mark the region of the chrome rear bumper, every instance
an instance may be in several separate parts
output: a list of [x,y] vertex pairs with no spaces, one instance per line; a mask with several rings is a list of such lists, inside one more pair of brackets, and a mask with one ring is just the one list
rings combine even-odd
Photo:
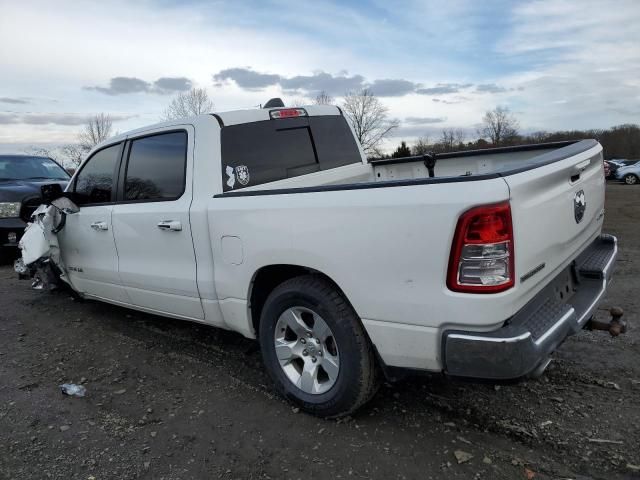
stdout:
[[601,235],[570,265],[501,328],[491,332],[469,332],[453,330],[446,331],[443,336],[443,347],[444,369],[447,374],[455,376],[499,380],[516,379],[530,374],[547,363],[550,355],[566,338],[582,329],[594,313],[605,292],[611,277],[618,250],[616,237],[609,235]]

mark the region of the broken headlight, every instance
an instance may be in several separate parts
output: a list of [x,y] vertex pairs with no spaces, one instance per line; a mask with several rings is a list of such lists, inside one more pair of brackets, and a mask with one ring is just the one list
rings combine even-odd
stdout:
[[21,204],[20,202],[0,202],[0,218],[12,218],[19,217],[20,210]]

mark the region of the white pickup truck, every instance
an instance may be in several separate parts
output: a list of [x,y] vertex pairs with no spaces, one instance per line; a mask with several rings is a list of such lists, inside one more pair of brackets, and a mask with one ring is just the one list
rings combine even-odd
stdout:
[[73,177],[64,195],[80,208],[67,210],[66,225],[58,232],[60,277],[82,296],[161,315],[213,325],[259,339],[265,365],[279,392],[303,409],[321,416],[339,416],[353,411],[373,396],[381,373],[393,377],[406,370],[439,372],[458,377],[504,380],[540,374],[563,339],[585,327],[604,294],[617,253],[617,238],[601,233],[604,211],[604,178],[601,146],[594,140],[461,152],[368,162],[341,110],[333,105],[298,108],[268,108],[212,114],[150,126],[116,136],[95,148]]

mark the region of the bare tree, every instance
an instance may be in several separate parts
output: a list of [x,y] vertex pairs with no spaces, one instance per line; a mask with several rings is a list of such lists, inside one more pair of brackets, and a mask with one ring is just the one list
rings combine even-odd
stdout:
[[100,113],[89,118],[83,129],[78,135],[79,147],[85,154],[95,146],[108,138],[112,135],[112,119],[108,114]]
[[53,159],[62,165],[74,169],[78,167],[91,149],[112,135],[112,119],[108,114],[100,113],[88,118],[87,122],[79,133],[77,143],[73,143],[60,146],[53,148],[35,147],[31,147],[26,150],[28,154],[48,157]]
[[379,154],[379,146],[383,139],[391,133],[400,123],[396,120],[392,120],[388,118],[388,108],[383,105],[370,90],[365,88],[361,91],[346,93],[342,106],[343,112],[352,124],[355,134],[361,145],[364,151],[368,156]]
[[446,152],[455,151],[453,150],[461,149],[464,145],[465,134],[463,130],[450,128],[451,129],[443,129],[441,135],[440,144],[443,151]]
[[336,100],[325,91],[323,90],[316,96],[315,100],[315,104],[320,105],[334,105]]
[[428,136],[424,136],[419,138],[415,144],[411,147],[412,155],[424,155],[433,151],[434,149],[432,144],[430,144]]
[[63,146],[59,149],[61,154],[74,169],[78,167],[82,162],[88,152],[87,150],[84,150],[82,146],[78,144],[68,144]]
[[519,123],[515,116],[510,112],[509,108],[497,106],[494,110],[488,111],[484,114],[482,125],[478,132],[481,137],[489,139],[493,145],[497,146],[507,144],[514,141],[518,136]]
[[305,98],[295,98],[289,102],[291,107],[302,107],[306,105],[310,105],[312,103],[309,99]]
[[205,113],[209,113],[213,111],[214,107],[214,103],[209,97],[205,88],[192,88],[190,91],[181,93],[174,98],[164,112],[163,117],[164,120],[170,120],[193,116]]

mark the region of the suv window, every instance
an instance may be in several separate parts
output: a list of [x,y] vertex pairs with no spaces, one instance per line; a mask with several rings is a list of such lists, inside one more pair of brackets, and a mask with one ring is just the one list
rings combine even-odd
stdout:
[[321,116],[278,119],[222,127],[221,136],[223,191],[262,184],[326,169],[362,162],[358,148],[344,116]]
[[175,200],[181,196],[185,188],[185,182],[187,151],[187,135],[184,131],[159,134],[134,140],[133,139],[129,152],[124,191],[124,199],[129,201],[140,200]]
[[79,205],[86,204],[110,202],[112,192],[115,168],[119,158],[121,144],[116,144],[99,151],[92,155],[85,163],[76,178],[74,192],[75,192],[74,201]]

